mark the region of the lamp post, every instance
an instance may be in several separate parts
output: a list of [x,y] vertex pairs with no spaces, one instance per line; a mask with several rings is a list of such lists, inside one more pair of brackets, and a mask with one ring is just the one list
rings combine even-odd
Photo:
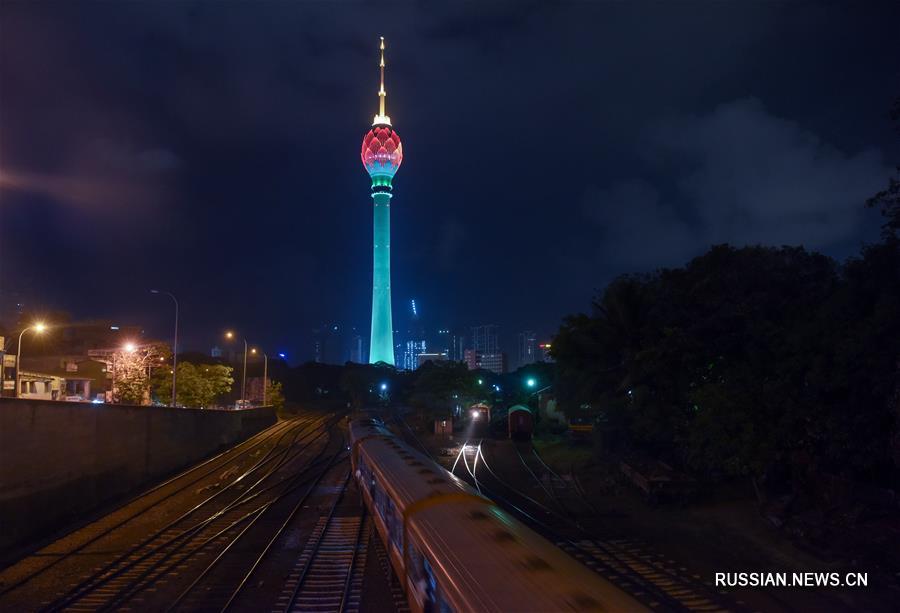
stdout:
[[32,329],[38,334],[43,333],[46,329],[46,325],[40,321],[30,326],[23,328],[18,338],[18,343],[16,357],[16,382],[15,397],[19,397],[20,391],[20,372],[22,339],[25,332]]
[[[245,391],[246,375],[247,361],[248,345],[246,339],[243,339],[244,345],[243,370],[242,378],[241,393],[241,402],[242,408],[245,403]],[[227,339],[233,339],[235,335],[232,331],[228,331],[225,335]]]
[[[267,386],[267,369],[268,357],[266,353],[262,352],[264,359],[264,372],[262,394],[262,406],[266,406]],[[257,350],[255,348],[251,350],[253,354],[257,354]]]
[[175,407],[176,403],[177,375],[177,353],[178,331],[179,307],[176,297],[170,292],[151,289],[149,293],[158,294],[163,294],[167,295],[173,300],[175,307],[175,321],[174,328],[173,351],[172,387],[171,402],[170,406]]

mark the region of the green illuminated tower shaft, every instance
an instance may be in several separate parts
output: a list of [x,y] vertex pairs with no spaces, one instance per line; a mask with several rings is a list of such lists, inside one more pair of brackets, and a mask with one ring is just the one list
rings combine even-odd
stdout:
[[390,119],[385,112],[384,65],[384,38],[380,44],[381,53],[380,69],[381,73],[381,84],[379,92],[379,113],[375,116],[372,127],[363,139],[361,159],[372,180],[372,196],[374,208],[373,290],[369,363],[384,362],[394,366],[394,355],[391,301],[390,242],[390,208],[392,180],[402,161],[402,146],[399,136],[392,128]]
[[393,329],[392,324],[390,253],[390,207],[391,193],[379,191],[372,194],[374,205],[373,289],[370,349],[370,363],[384,362],[394,365]]

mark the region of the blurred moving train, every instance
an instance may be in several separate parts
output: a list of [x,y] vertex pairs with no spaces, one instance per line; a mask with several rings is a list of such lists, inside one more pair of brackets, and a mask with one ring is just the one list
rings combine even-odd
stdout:
[[402,582],[412,613],[561,611],[638,611],[647,609],[639,602],[553,545],[423,454],[398,439],[378,420],[360,419],[350,423],[352,467],[364,499],[389,554],[392,565]]

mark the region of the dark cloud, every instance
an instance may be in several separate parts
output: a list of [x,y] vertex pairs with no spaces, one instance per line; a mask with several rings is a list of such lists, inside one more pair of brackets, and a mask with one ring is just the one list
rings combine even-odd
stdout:
[[33,299],[83,315],[126,315],[164,333],[163,316],[145,303],[147,286],[164,284],[182,300],[186,342],[205,349],[223,324],[241,326],[296,355],[308,355],[308,331],[327,320],[365,327],[370,310],[371,200],[358,153],[377,103],[377,36],[388,39],[388,110],[404,142],[405,160],[396,178],[392,204],[393,294],[400,305],[415,296],[439,326],[498,321],[507,329],[552,330],[562,314],[586,306],[591,292],[622,271],[676,263],[718,240],[806,243],[840,256],[836,243],[856,245],[868,235],[860,200],[886,160],[899,154],[884,113],[895,91],[898,9],[895,5],[716,3],[677,4],[585,2],[347,3],[73,2],[0,2],[0,292],[34,278]]
[[679,263],[716,243],[784,245],[800,245],[824,251],[863,237],[868,214],[861,204],[884,183],[890,171],[876,147],[848,153],[826,142],[797,123],[772,115],[759,100],[750,98],[723,104],[706,113],[665,119],[647,129],[639,150],[646,163],[644,176],[657,179],[626,180],[605,188],[590,187],[585,196],[584,211],[602,232],[602,258],[638,270]]
[[160,203],[173,199],[171,180],[181,161],[173,152],[164,148],[139,149],[129,144],[99,138],[87,143],[69,158],[61,161],[53,172],[20,171],[10,167],[0,172],[0,186],[19,192],[21,197],[30,194],[42,195],[61,206],[60,212],[81,224],[103,231],[128,228],[149,223],[153,225],[161,221],[158,215],[163,208]]
[[632,180],[619,183],[609,188],[590,187],[584,197],[584,210],[589,219],[597,224],[598,232],[597,243],[601,248],[600,258],[605,266],[612,270],[633,271],[647,270],[663,265],[673,265],[683,261],[696,253],[701,242],[696,229],[679,217],[674,206],[663,201],[658,190],[644,181]]

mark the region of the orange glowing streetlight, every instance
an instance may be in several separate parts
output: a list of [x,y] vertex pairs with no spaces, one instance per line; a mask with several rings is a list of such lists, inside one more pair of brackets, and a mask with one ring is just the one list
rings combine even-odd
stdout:
[[[244,345],[243,372],[242,376],[241,395],[241,401],[240,403],[243,408],[246,400],[245,394],[246,372],[248,348],[248,344],[245,338],[243,339]],[[225,338],[231,340],[235,338],[234,332],[230,331],[225,331]]]
[[34,330],[36,334],[41,334],[48,329],[44,322],[37,322],[29,326],[25,327],[20,333],[18,340],[18,344],[16,356],[16,384],[15,397],[18,397],[20,392],[20,373],[22,338],[25,332],[29,330]]

